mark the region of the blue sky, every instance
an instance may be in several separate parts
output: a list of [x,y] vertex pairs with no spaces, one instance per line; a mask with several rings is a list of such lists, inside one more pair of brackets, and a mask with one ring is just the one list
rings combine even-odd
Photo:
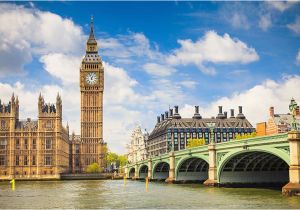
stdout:
[[130,138],[130,133],[137,124],[151,132],[158,116],[169,108],[179,104],[181,116],[190,117],[194,111],[193,105],[200,105],[200,113],[205,117],[217,115],[217,105],[223,105],[226,110],[243,104],[245,114],[254,126],[258,122],[268,120],[268,106],[275,106],[275,112],[286,112],[289,99],[293,97],[300,102],[300,3],[296,2],[177,2],[32,2],[0,3],[0,85],[1,89],[0,98],[7,103],[13,91],[20,96],[21,118],[37,117],[36,102],[40,91],[48,101],[53,102],[58,91],[62,94],[64,110],[64,123],[69,122],[71,129],[79,134],[79,97],[78,78],[80,61],[84,53],[85,44],[89,30],[90,16],[94,16],[95,31],[100,49],[99,53],[105,63],[104,136],[111,150],[123,153]]

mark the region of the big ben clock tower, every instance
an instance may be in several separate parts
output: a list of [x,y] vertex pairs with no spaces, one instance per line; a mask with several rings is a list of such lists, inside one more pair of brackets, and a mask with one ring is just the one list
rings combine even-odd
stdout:
[[87,166],[93,163],[98,163],[101,168],[105,167],[104,166],[105,144],[103,140],[103,102],[104,80],[104,70],[103,66],[102,61],[98,53],[98,49],[97,42],[95,38],[94,33],[93,19],[91,19],[90,34],[88,40],[86,44],[86,52],[85,56],[82,61],[80,69],[80,81],[81,103],[81,138],[81,152],[80,163],[82,171],[86,171]]

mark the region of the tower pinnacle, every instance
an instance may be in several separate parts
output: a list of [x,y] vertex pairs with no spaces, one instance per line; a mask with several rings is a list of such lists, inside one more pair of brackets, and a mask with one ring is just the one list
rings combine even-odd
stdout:
[[90,32],[89,37],[87,43],[87,45],[97,45],[97,44],[94,34],[94,19],[92,15],[90,25]]

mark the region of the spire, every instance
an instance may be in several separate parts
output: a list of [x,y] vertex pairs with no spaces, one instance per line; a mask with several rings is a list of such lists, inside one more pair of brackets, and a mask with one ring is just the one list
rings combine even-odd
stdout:
[[89,39],[88,38],[87,44],[97,44],[94,34],[94,23],[93,16],[91,16],[90,30]]
[[12,103],[14,103],[15,100],[14,91],[11,98]]

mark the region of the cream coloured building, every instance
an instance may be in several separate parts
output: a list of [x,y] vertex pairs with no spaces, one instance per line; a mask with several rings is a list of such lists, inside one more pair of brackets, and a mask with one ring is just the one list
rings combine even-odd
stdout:
[[148,133],[143,133],[140,126],[137,126],[133,131],[131,137],[130,144],[127,145],[128,153],[127,155],[129,164],[130,163],[132,163],[146,159],[148,157],[146,144],[148,136]]

